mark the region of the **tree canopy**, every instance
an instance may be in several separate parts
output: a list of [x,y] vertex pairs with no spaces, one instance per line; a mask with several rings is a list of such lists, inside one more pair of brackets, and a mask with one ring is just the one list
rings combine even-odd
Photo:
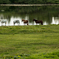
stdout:
[[0,0],[0,4],[59,4],[59,0]]

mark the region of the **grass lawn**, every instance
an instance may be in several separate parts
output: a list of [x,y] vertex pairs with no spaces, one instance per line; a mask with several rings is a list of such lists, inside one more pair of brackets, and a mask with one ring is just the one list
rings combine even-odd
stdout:
[[27,26],[1,26],[0,29],[0,55],[1,59],[3,58],[1,57],[5,57],[5,59],[6,59],[6,55],[9,59],[10,56],[10,59],[21,59],[19,58],[24,59],[24,58],[27,59],[59,59],[59,25],[29,25]]

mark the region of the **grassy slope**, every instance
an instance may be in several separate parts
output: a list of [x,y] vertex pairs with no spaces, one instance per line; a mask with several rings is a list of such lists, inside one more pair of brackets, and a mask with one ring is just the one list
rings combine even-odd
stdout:
[[[42,25],[44,26],[40,25],[28,26],[30,25],[26,26],[13,26],[7,27],[9,26],[4,26],[0,27],[0,56],[7,55],[12,55],[13,56],[17,54],[19,55],[22,54],[30,54],[31,56],[26,58],[29,58],[27,59],[33,58],[31,59],[35,59],[42,58],[40,59],[46,58],[44,59],[48,58],[46,59],[50,58],[51,59],[53,58],[57,58],[55,57],[59,58],[59,53],[58,55],[59,49],[59,25]],[[50,53],[52,54],[47,54]]]

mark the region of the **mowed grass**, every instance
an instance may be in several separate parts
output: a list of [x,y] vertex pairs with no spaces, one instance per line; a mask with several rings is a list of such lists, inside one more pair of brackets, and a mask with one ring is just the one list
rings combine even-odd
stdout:
[[51,59],[56,58],[54,59],[58,58],[57,59],[59,58],[59,25],[30,25],[32,26],[29,25],[27,26],[1,26],[0,29],[0,56],[2,57],[6,55],[14,56],[17,55],[28,55],[30,56],[26,56],[23,58],[22,59],[26,58],[24,59],[40,59],[38,58],[43,59],[49,59],[50,58]]

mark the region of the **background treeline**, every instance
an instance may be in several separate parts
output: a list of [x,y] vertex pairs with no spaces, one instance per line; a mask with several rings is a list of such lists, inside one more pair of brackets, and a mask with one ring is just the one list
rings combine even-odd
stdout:
[[59,0],[0,0],[0,4],[59,4]]
[[14,12],[19,14],[22,13],[20,14],[27,13],[25,14],[30,13],[31,14],[32,13],[41,12],[39,13],[51,11],[48,13],[52,13],[51,12],[53,13],[52,11],[59,13],[59,6],[39,6],[41,7],[35,6],[26,6],[28,7],[24,6],[19,6],[21,7],[17,6],[19,7],[11,6],[7,6],[9,7],[4,6],[0,6],[0,11],[1,13],[3,9],[5,13],[6,12]]
[[[17,7],[13,6],[7,6],[9,7],[4,6],[0,6],[0,11],[1,13],[3,9],[5,13],[6,12],[14,12],[20,14],[21,13],[22,14],[27,13],[25,14],[30,13],[31,14],[32,13],[41,12],[39,13],[51,11],[48,13],[52,13],[50,12],[55,13],[55,12],[58,13],[59,15],[59,6],[39,6],[41,7],[35,6],[28,6],[30,7],[26,6],[28,7],[24,6]],[[52,12],[53,10],[54,12]]]

